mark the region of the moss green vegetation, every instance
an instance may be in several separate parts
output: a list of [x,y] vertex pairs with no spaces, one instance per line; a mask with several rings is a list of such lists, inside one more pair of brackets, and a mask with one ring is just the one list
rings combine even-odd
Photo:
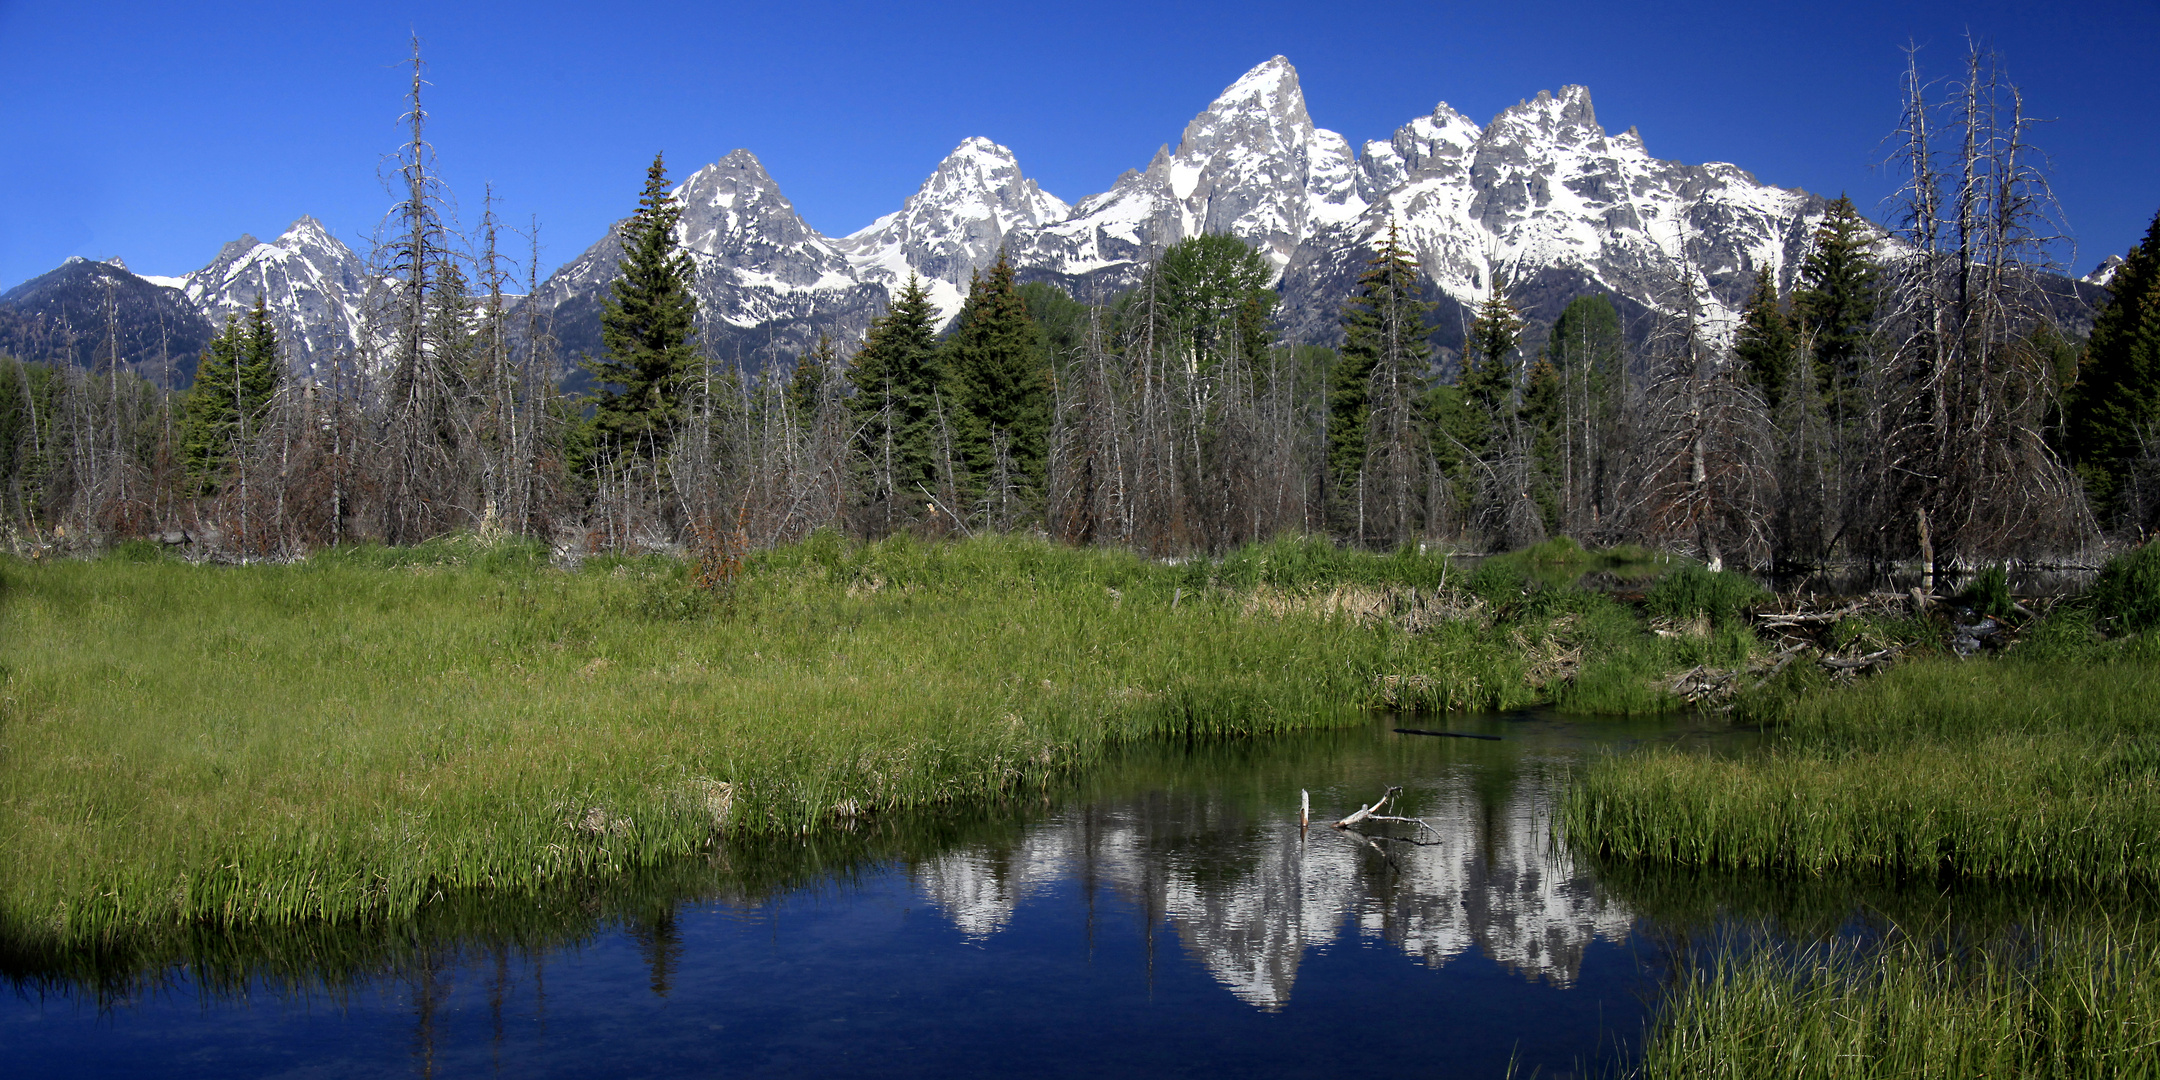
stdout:
[[1231,737],[1353,722],[1373,703],[1511,705],[1543,700],[1644,711],[1675,704],[1653,678],[1727,641],[1653,637],[1629,608],[1585,590],[1494,576],[1483,600],[1437,555],[1357,556],[1294,540],[1176,566],[1010,538],[930,545],[899,539],[861,547],[824,535],[754,558],[724,596],[693,590],[683,564],[661,559],[590,559],[575,573],[551,568],[540,548],[447,541],[412,548],[333,551],[290,566],[194,567],[133,547],[97,563],[0,563],[0,628],[9,643],[0,680],[0,830],[11,839],[0,873],[0,933],[13,949],[118,948],[143,935],[192,929],[404,918],[465,891],[518,896],[708,848],[718,836],[802,835],[896,809],[976,803],[1045,789],[1122,743],[1164,737]]

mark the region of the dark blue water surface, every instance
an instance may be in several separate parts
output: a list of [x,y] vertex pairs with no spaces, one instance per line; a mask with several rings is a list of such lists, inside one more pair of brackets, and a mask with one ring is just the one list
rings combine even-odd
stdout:
[[[1572,763],[1626,742],[1683,737],[1682,727],[1523,716],[1446,724],[1503,736],[1500,743],[1397,735],[1384,726],[1231,744],[1143,747],[1056,799],[956,816],[875,822],[805,846],[749,846],[520,904],[466,900],[411,926],[302,930],[279,937],[197,940],[159,955],[16,961],[15,998],[0,1020],[0,1059],[8,1076],[972,1076],[1450,1076],[1559,1075],[1610,1064],[1638,1041],[1671,943],[1642,912],[1551,843],[1550,822]],[[1301,789],[1322,821],[1338,817],[1394,785],[1405,788],[1398,811],[1432,825],[1375,827],[1373,840],[1297,820]]]

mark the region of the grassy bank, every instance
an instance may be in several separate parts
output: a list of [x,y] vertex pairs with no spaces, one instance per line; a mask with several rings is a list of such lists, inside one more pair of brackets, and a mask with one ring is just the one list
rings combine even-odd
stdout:
[[1836,895],[1850,914],[1867,888],[1983,889],[2050,899],[2054,914],[2013,924],[1975,945],[1957,925],[1860,945],[1840,935],[1841,915],[1809,934],[1772,933],[1771,941],[1815,941],[1797,948],[1733,942],[1689,967],[1662,1007],[1641,1067],[1642,1076],[2110,1076],[2160,1073],[2160,944],[2143,916],[2114,921],[2114,913],[2149,910],[2160,879],[2160,637],[2160,549],[2146,548],[2110,565],[2087,594],[2023,629],[2020,642],[2000,658],[1921,657],[1846,689],[1789,685],[1744,703],[1742,714],[1770,730],[1770,748],[1762,755],[1715,757],[1662,750],[1603,760],[1586,769],[1561,814],[1570,841],[1638,881],[1668,874],[1764,875]]
[[2032,653],[1990,660],[1938,658],[1913,661],[1850,688],[1755,702],[1755,717],[1775,732],[1771,751],[1753,759],[1714,758],[1668,750],[1606,760],[1589,767],[1564,812],[1567,835],[1609,860],[1820,875],[1856,873],[2114,887],[2160,884],[2160,643],[2145,635],[2105,642],[2083,640],[2090,623],[2071,613],[2053,641],[2028,641]]
[[1466,576],[1435,555],[1360,556],[1291,541],[1177,566],[1014,539],[852,546],[828,536],[754,558],[724,598],[691,589],[684,566],[664,560],[590,560],[573,573],[550,567],[540,548],[445,542],[414,549],[331,552],[290,566],[194,567],[154,556],[0,567],[0,630],[9,642],[0,687],[0,822],[11,856],[0,868],[0,932],[25,949],[64,948],[172,929],[404,917],[460,889],[514,894],[702,849],[718,835],[798,835],[891,810],[994,799],[1046,788],[1123,742],[1167,736],[1239,736],[1348,722],[1373,703],[1505,706],[1550,699],[1640,712],[1673,704],[1650,676],[1746,644],[1726,636],[1657,638],[1631,610],[1594,594],[1536,583],[1518,558]]

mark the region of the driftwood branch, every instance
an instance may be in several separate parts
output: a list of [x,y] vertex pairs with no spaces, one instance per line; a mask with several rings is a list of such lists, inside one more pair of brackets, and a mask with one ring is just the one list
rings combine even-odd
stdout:
[[1826,655],[1818,658],[1818,663],[1827,668],[1838,671],[1859,671],[1885,664],[1902,651],[1898,646],[1851,658],[1845,658]]
[[1501,741],[1501,737],[1492,735],[1428,730],[1397,727],[1392,730],[1397,733],[1428,736],[1486,740],[1491,741]]
[[1364,807],[1333,823],[1333,827],[1340,830],[1350,829],[1354,826],[1368,822],[1385,822],[1417,825],[1421,830],[1430,831],[1438,836],[1438,830],[1429,823],[1417,818],[1387,815],[1379,812],[1402,792],[1400,786],[1390,786],[1379,800],[1369,806]]

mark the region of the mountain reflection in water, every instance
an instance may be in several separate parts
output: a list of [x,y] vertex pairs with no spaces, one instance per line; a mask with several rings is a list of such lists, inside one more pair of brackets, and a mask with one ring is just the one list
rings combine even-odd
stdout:
[[[1378,827],[1396,839],[1367,840],[1322,824],[1300,831],[1293,794],[1266,816],[1255,816],[1213,793],[1153,793],[1124,802],[1091,802],[1029,827],[1013,842],[960,848],[910,868],[915,886],[966,935],[979,941],[1002,931],[1031,893],[1065,880],[1083,880],[1162,920],[1213,976],[1241,1000],[1267,1010],[1289,1001],[1302,956],[1349,933],[1389,942],[1430,968],[1438,968],[1474,947],[1510,971],[1565,989],[1575,982],[1585,947],[1593,940],[1620,941],[1632,926],[1633,914],[1601,892],[1552,841],[1550,825],[1562,787],[1557,773],[1542,769],[1511,778],[1494,798],[1471,769],[1455,769],[1410,784],[1394,814],[1422,818],[1434,831],[1396,824]],[[1337,804],[1320,817],[1338,818],[1353,807]]]
[[[567,882],[536,897],[450,896],[403,925],[282,927],[240,936],[186,928],[86,954],[50,954],[0,936],[0,970],[17,992],[0,1025],[10,1076],[453,1075],[980,1075],[1312,1075],[1372,1072],[1552,1075],[1609,1060],[1637,1040],[1667,947],[1606,887],[1554,845],[1549,827],[1570,768],[1586,756],[1640,741],[1686,738],[1687,724],[1523,716],[1449,720],[1449,726],[1504,736],[1500,742],[1405,737],[1379,723],[1263,740],[1135,746],[1058,797],[953,813],[885,816],[794,842],[744,843],[605,880]],[[1324,824],[1401,786],[1393,811],[1431,824],[1374,826],[1371,841]],[[1649,880],[1629,893],[1697,920],[1707,897]],[[1298,830],[1299,790],[1310,790],[1315,824]]]

